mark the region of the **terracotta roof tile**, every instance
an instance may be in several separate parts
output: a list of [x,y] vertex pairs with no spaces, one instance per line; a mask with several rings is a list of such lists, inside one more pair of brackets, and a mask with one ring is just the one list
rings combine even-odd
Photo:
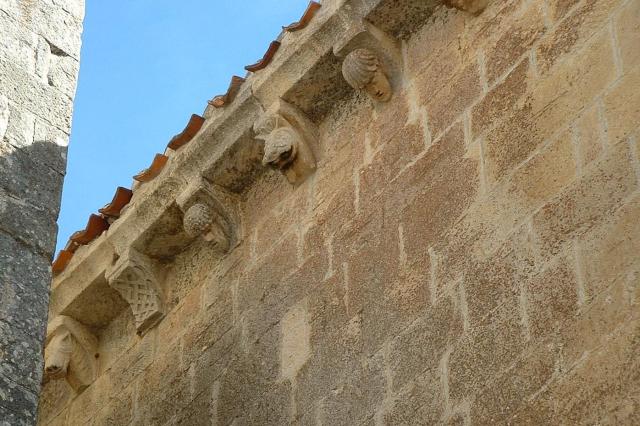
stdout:
[[105,230],[109,228],[109,225],[106,219],[100,215],[92,214],[89,219],[87,225],[84,230],[75,232],[69,239],[73,242],[82,245],[88,244],[102,234]]
[[224,95],[215,96],[212,100],[208,101],[208,103],[216,108],[222,107],[232,102],[235,98],[241,86],[247,79],[237,76],[233,76],[227,91]]
[[196,135],[201,128],[205,120],[204,118],[196,114],[192,114],[190,119],[187,125],[183,131],[179,134],[173,137],[167,146],[167,147],[171,149],[176,150],[190,142],[192,138]]
[[159,175],[162,170],[166,164],[168,160],[168,156],[161,154],[156,154],[152,163],[150,167],[142,171],[138,174],[133,177],[133,179],[139,182],[148,182],[152,180]]
[[311,1],[299,21],[283,27],[283,31],[292,32],[298,31],[305,28],[313,18],[317,11],[321,8],[321,4],[315,1]]
[[74,254],[75,253],[65,250],[61,250],[56,258],[52,264],[52,271],[53,275],[57,275],[64,271],[71,260]]
[[125,206],[129,203],[134,193],[129,189],[122,187],[118,187],[113,198],[111,202],[103,207],[99,211],[102,215],[115,218],[119,217],[122,209]]
[[261,60],[251,65],[245,66],[245,70],[252,72],[255,72],[265,68],[270,63],[281,44],[279,41],[272,41],[269,46],[265,54]]

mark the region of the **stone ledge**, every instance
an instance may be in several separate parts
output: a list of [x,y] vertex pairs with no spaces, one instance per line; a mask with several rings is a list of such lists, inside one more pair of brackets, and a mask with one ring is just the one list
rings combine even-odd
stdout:
[[[367,48],[380,58],[381,66],[388,73],[392,89],[399,89],[403,67],[395,37],[404,34],[391,24],[407,22],[408,28],[418,27],[442,1],[430,0],[408,16],[409,0],[394,2],[379,0],[343,0],[326,3],[302,32],[286,33],[280,37],[281,46],[268,67],[249,76],[239,89],[234,99],[219,109],[210,104],[205,112],[206,121],[195,137],[187,144],[175,151],[167,150],[168,162],[159,175],[150,181],[135,187],[131,202],[105,233],[87,246],[79,248],[66,269],[54,279],[49,316],[67,315],[87,325],[100,328],[109,323],[127,304],[114,290],[109,271],[133,252],[145,258],[154,280],[162,281],[165,265],[186,248],[197,236],[185,231],[183,217],[195,194],[207,193],[205,205],[212,209],[213,217],[202,223],[202,237],[227,238],[228,244],[221,244],[220,256],[231,250],[244,233],[239,208],[243,196],[265,169],[262,163],[262,143],[257,141],[255,124],[276,110],[276,121],[284,118],[277,104],[281,101],[305,119],[309,130],[320,123],[330,107],[351,94],[352,89],[342,76],[342,58],[354,49]],[[159,301],[154,305],[157,312],[151,314],[155,325],[163,314]],[[273,129],[293,124],[280,122]],[[144,285],[160,289],[162,285]],[[128,280],[125,273],[119,280]]]

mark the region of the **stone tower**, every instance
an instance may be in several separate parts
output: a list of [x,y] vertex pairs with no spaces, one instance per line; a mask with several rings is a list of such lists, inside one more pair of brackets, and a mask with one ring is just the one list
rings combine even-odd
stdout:
[[71,125],[73,103],[79,66],[84,0],[0,0],[0,425],[35,424],[43,364],[42,349],[46,326],[51,274],[50,265],[57,235],[56,224],[66,163],[66,155]]

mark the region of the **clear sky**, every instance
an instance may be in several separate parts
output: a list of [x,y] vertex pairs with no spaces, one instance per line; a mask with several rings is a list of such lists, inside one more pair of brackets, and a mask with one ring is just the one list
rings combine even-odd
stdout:
[[86,7],[80,73],[69,149],[67,174],[65,178],[61,213],[59,219],[58,249],[63,248],[72,232],[84,228],[89,216],[111,200],[117,186],[131,187],[132,176],[149,165],[155,153],[162,153],[170,138],[183,129],[192,113],[202,114],[209,98],[225,92],[232,74],[245,76],[244,66],[255,62],[263,56],[270,42],[278,36],[282,26],[297,21],[306,8],[309,0],[124,0],[118,1],[86,0]]

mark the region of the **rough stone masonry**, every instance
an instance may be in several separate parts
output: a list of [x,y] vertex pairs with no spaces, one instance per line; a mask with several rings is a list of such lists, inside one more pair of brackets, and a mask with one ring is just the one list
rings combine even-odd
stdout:
[[60,198],[66,162],[66,150],[71,126],[72,110],[78,72],[84,0],[0,0],[0,425],[30,425],[36,423],[38,399],[41,387],[43,364],[42,348],[44,343],[51,276],[50,265],[55,245]]
[[640,126],[640,0],[326,0],[319,6],[312,3],[300,21],[285,28],[245,78],[233,77],[228,92],[213,98],[201,118],[194,114],[184,131],[169,141],[158,141],[158,153],[130,188],[118,188],[112,201],[91,217],[86,228],[71,236],[67,248],[55,259],[45,354],[45,375],[38,420],[41,425],[345,425],[640,424],[640,164],[638,153]]

